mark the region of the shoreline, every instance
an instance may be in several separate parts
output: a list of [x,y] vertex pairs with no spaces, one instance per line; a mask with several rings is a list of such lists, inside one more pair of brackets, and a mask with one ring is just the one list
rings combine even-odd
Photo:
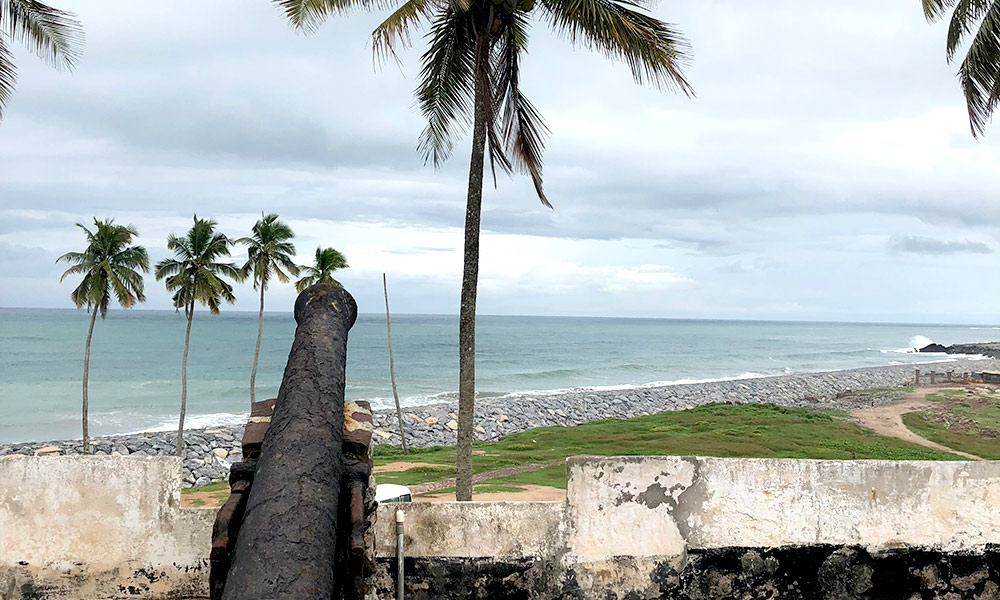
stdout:
[[[867,389],[903,387],[912,382],[915,364],[905,364],[843,370],[613,389],[580,389],[549,393],[523,393],[477,399],[475,439],[491,441],[512,433],[542,426],[570,426],[608,418],[631,418],[668,410],[681,410],[712,402],[767,403],[782,406],[845,409],[880,405],[895,400],[895,393],[869,395],[862,399],[840,396]],[[187,485],[203,485],[213,480],[227,478],[231,463],[243,460],[240,444],[244,426],[240,425],[185,430],[183,481]],[[450,401],[427,405],[405,407],[403,415],[408,444],[413,446],[452,445],[456,442],[457,401]],[[91,438],[96,455],[138,455],[170,456],[175,454],[176,432],[144,432]],[[74,455],[82,452],[82,440],[58,440],[45,442],[0,443],[0,455]],[[400,443],[394,408],[374,411],[375,442],[396,445]],[[974,360],[958,359],[928,363],[945,365],[957,373],[1000,369],[1000,358]]]

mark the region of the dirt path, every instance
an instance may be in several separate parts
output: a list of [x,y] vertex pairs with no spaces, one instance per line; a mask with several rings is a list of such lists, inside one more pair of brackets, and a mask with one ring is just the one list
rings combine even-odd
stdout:
[[902,414],[934,408],[934,404],[925,400],[926,394],[940,389],[919,388],[905,397],[898,403],[885,406],[855,410],[850,413],[851,418],[860,425],[881,435],[893,437],[939,451],[956,454],[971,460],[983,460],[981,457],[955,450],[928,440],[914,433],[906,427],[902,421]]
[[[504,476],[517,474],[540,469],[550,465],[533,464],[529,464],[480,473],[473,476],[473,483]],[[447,479],[410,486],[411,494],[416,495],[439,490],[455,486],[455,478],[449,478]],[[524,487],[524,484],[512,484],[520,487]]]
[[373,467],[373,473],[400,472],[405,471],[417,467],[430,467],[441,466],[431,463],[416,462],[404,461],[399,461]]

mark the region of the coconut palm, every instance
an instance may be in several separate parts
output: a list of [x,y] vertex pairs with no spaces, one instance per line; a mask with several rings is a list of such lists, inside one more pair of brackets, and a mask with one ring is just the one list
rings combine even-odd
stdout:
[[985,127],[1000,99],[1000,0],[922,0],[924,14],[929,22],[935,22],[945,18],[949,9],[953,9],[947,34],[946,55],[950,64],[968,36],[972,37],[958,71],[958,77],[966,101],[972,135],[977,138],[984,133]]
[[[637,82],[693,93],[681,70],[689,57],[689,45],[676,28],[646,13],[655,0],[401,0],[401,4],[373,31],[373,48],[377,58],[393,57],[397,48],[407,46],[414,31],[426,26],[428,43],[416,92],[417,103],[427,121],[418,146],[425,159],[437,167],[451,155],[457,134],[467,125],[472,125],[472,145],[466,210],[463,279],[461,297],[459,333],[459,409],[456,472],[456,495],[459,500],[472,499],[472,439],[475,386],[475,321],[479,258],[480,221],[485,152],[488,148],[491,168],[530,175],[540,201],[551,208],[542,188],[542,153],[547,130],[540,113],[526,98],[520,86],[520,62],[526,51],[531,18],[542,20],[574,44],[586,46],[627,64]],[[294,27],[314,30],[327,16],[355,8],[369,10],[385,8],[390,3],[368,0],[275,0]]]
[[341,285],[339,281],[333,278],[332,273],[340,269],[344,269],[349,267],[345,256],[340,252],[332,248],[324,248],[317,247],[313,266],[301,267],[301,272],[306,275],[296,282],[296,290],[300,293],[310,286],[319,283],[328,283]]
[[166,290],[173,292],[172,301],[176,310],[183,310],[187,320],[181,372],[181,401],[176,450],[177,456],[182,456],[183,444],[183,428],[186,411],[187,389],[187,365],[191,329],[196,302],[207,306],[212,314],[218,314],[222,301],[233,303],[235,299],[232,286],[222,278],[227,277],[242,280],[242,272],[232,262],[220,262],[230,255],[231,240],[215,229],[217,224],[214,220],[200,219],[195,215],[193,226],[183,238],[170,234],[167,240],[167,249],[175,253],[175,258],[162,260],[155,265],[155,276],[157,280],[165,279]]
[[16,70],[10,45],[12,41],[17,40],[38,56],[43,61],[57,68],[73,69],[82,51],[84,37],[82,27],[73,14],[55,9],[35,0],[0,0],[0,119],[2,119],[4,107],[12,95],[16,81]]
[[290,241],[294,236],[290,226],[279,220],[277,214],[263,215],[252,228],[253,236],[240,238],[235,242],[248,246],[248,259],[241,269],[242,278],[252,277],[254,288],[260,290],[260,302],[257,337],[250,381],[250,400],[252,404],[255,400],[255,384],[262,333],[265,290],[273,277],[284,283],[289,282],[289,275],[298,275],[299,267],[293,262],[292,257],[295,253],[295,247]]
[[82,421],[83,453],[88,454],[90,450],[88,427],[88,407],[89,364],[92,337],[98,312],[104,320],[113,295],[122,308],[130,308],[137,302],[145,301],[142,273],[149,272],[149,262],[145,247],[132,245],[133,238],[138,236],[136,227],[115,225],[113,218],[100,221],[95,218],[93,232],[82,224],[76,224],[85,232],[87,246],[83,252],[69,252],[56,259],[73,265],[63,273],[60,281],[71,275],[82,274],[83,278],[79,285],[71,292],[71,299],[78,308],[86,306],[91,316],[85,344],[82,389]]

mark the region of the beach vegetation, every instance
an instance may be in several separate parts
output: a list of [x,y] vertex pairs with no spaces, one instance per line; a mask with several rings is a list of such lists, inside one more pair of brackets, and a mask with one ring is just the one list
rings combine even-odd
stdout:
[[[512,434],[496,442],[475,442],[474,447],[484,453],[477,456],[474,470],[477,474],[505,468],[532,464],[547,465],[543,468],[486,480],[480,483],[514,484],[519,483],[565,487],[564,459],[576,455],[628,456],[635,455],[694,455],[699,456],[825,459],[948,460],[959,460],[959,456],[930,449],[895,438],[882,436],[855,424],[815,410],[762,404],[733,405],[718,403],[681,411],[670,411],[629,419],[610,419],[569,427],[543,427]],[[374,465],[381,465],[403,460],[447,467],[433,470],[425,466],[375,475],[378,482],[414,485],[454,476],[455,447],[413,448],[404,458],[399,449],[388,445],[377,445],[374,451]]]
[[149,272],[149,259],[145,248],[132,243],[138,232],[134,226],[116,225],[111,217],[102,221],[94,218],[94,229],[90,230],[82,224],[77,224],[85,233],[87,245],[83,252],[69,252],[59,257],[56,261],[72,264],[61,276],[60,282],[73,275],[82,275],[81,281],[71,293],[71,299],[78,308],[86,307],[91,316],[84,351],[82,394],[82,422],[83,454],[90,453],[88,423],[89,398],[88,394],[91,345],[96,318],[98,314],[104,319],[113,298],[123,308],[130,308],[138,302],[145,302],[143,274]]
[[340,252],[333,248],[325,248],[317,247],[312,265],[301,267],[300,271],[305,275],[296,282],[296,290],[300,293],[311,286],[320,283],[327,283],[341,286],[340,282],[333,278],[333,273],[341,269],[349,268],[346,257]]
[[253,227],[251,236],[237,239],[236,243],[246,245],[248,256],[246,263],[241,267],[241,278],[252,278],[254,289],[260,291],[259,303],[258,328],[250,380],[250,403],[255,402],[255,383],[258,365],[262,333],[265,292],[273,277],[284,283],[290,282],[290,276],[297,276],[300,270],[294,261],[295,247],[291,240],[295,237],[290,227],[279,219],[277,214],[262,215]]
[[945,19],[950,9],[951,14],[946,41],[946,58],[949,64],[955,60],[962,48],[966,48],[957,74],[966,104],[971,132],[974,137],[980,137],[984,132],[1000,99],[1000,0],[922,0],[925,18],[932,23]]
[[932,409],[903,414],[902,419],[905,426],[916,434],[941,445],[989,460],[1000,460],[1000,395],[981,389],[971,393],[964,389],[947,389],[928,394],[926,399],[936,403]]
[[[719,403],[678,411],[667,411],[643,417],[597,421],[571,427],[543,427],[512,434],[497,442],[474,442],[477,455],[475,473],[480,474],[512,467],[537,466],[522,472],[488,477],[475,483],[475,492],[482,493],[494,486],[506,487],[527,484],[566,489],[565,458],[578,455],[623,456],[662,455],[763,458],[918,460],[962,460],[960,456],[931,449],[896,438],[879,435],[867,429],[819,410],[762,404],[733,405]],[[407,455],[397,446],[379,444],[374,447],[373,460],[376,467],[402,461],[416,464],[405,470],[375,473],[377,482],[413,486],[455,477],[456,448],[452,446],[410,447]],[[450,493],[454,488],[450,487],[430,494]],[[194,491],[210,489],[206,486]]]
[[[650,4],[619,0],[460,0],[456,2],[430,2],[426,0],[404,0],[373,32],[373,49],[377,59],[395,58],[397,49],[408,46],[414,31],[427,27],[427,44],[416,90],[417,104],[427,123],[417,145],[425,160],[439,168],[452,154],[457,138],[469,125],[473,131],[465,216],[464,255],[459,324],[459,399],[457,441],[457,500],[472,500],[472,434],[474,426],[475,375],[475,329],[479,263],[480,222],[486,151],[495,179],[496,168],[507,173],[520,172],[530,177],[541,204],[552,207],[543,190],[542,159],[547,128],[539,110],[527,99],[521,86],[521,62],[526,53],[532,17],[548,23],[557,34],[628,65],[636,82],[692,94],[692,89],[682,73],[689,56],[689,44],[676,27],[648,14]],[[385,5],[359,0],[274,0],[294,26],[308,30],[317,28],[328,16],[353,8],[372,10]]]
[[235,299],[232,286],[225,278],[241,281],[244,275],[235,264],[223,260],[230,256],[231,239],[216,230],[217,222],[210,219],[199,219],[195,214],[193,226],[182,238],[170,233],[167,240],[167,249],[174,253],[174,258],[163,259],[155,265],[155,276],[157,280],[165,280],[167,292],[172,292],[172,303],[177,311],[183,310],[186,318],[185,338],[181,371],[181,398],[176,451],[177,456],[182,456],[183,446],[183,428],[186,410],[187,392],[187,364],[193,318],[196,304],[207,306],[211,314],[219,314],[222,302],[234,303]]
[[62,11],[51,7],[37,0],[0,0],[0,119],[2,119],[4,108],[12,96],[18,75],[10,43],[17,40],[44,62],[56,68],[72,69],[77,63],[83,51],[84,35],[82,26],[73,13]]

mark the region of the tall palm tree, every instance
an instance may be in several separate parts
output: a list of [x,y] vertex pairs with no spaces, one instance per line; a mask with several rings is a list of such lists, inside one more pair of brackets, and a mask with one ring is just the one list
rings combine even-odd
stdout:
[[[540,201],[551,208],[542,188],[542,153],[547,129],[539,111],[528,101],[520,87],[520,61],[526,52],[531,16],[536,16],[575,44],[586,46],[627,64],[637,82],[678,90],[690,96],[693,92],[682,71],[689,57],[689,44],[675,27],[651,16],[646,11],[656,0],[401,0],[400,6],[373,31],[373,49],[378,59],[394,56],[396,48],[408,46],[413,31],[427,25],[428,49],[424,52],[416,97],[427,124],[418,144],[426,160],[438,166],[451,155],[457,132],[472,124],[472,144],[465,221],[464,261],[459,330],[459,409],[456,472],[456,499],[472,500],[472,439],[475,387],[475,320],[479,261],[480,221],[485,150],[489,150],[491,169],[525,173],[531,178]],[[378,10],[390,3],[367,0],[275,0],[295,27],[309,30],[317,28],[326,17],[353,8]]]
[[88,430],[88,407],[89,364],[92,337],[98,312],[105,319],[113,295],[122,308],[130,308],[137,302],[145,301],[142,273],[149,272],[149,262],[145,247],[132,245],[133,238],[139,236],[136,228],[131,225],[127,226],[115,225],[112,218],[101,221],[94,218],[94,232],[82,224],[76,223],[85,232],[87,246],[83,252],[68,252],[56,260],[73,264],[63,274],[60,281],[71,275],[82,274],[84,278],[71,294],[71,299],[78,308],[86,306],[91,315],[90,322],[85,344],[82,389],[83,396],[82,419],[83,453],[88,454],[90,450]]
[[81,24],[76,19],[73,13],[57,10],[35,0],[0,0],[0,119],[2,119],[4,107],[12,95],[16,81],[16,70],[10,45],[15,39],[24,45],[42,60],[54,67],[73,69],[82,51],[84,36]]
[[173,292],[172,301],[176,310],[183,310],[187,320],[181,374],[182,379],[180,412],[176,450],[177,456],[182,456],[183,444],[183,428],[186,411],[187,389],[187,365],[191,329],[196,302],[207,306],[212,314],[218,314],[222,301],[233,303],[235,299],[232,286],[222,278],[227,277],[242,280],[242,272],[232,262],[220,262],[224,258],[230,256],[231,240],[216,230],[216,220],[200,219],[195,215],[193,226],[183,238],[170,234],[167,240],[167,249],[174,252],[175,258],[162,260],[155,265],[155,276],[157,280],[165,279],[166,290]]
[[306,274],[296,282],[296,290],[300,293],[310,286],[319,283],[328,283],[341,285],[339,281],[333,278],[332,273],[340,269],[344,269],[349,267],[345,256],[340,252],[332,248],[324,248],[317,247],[313,265],[308,267],[301,267],[301,272]]
[[946,52],[947,59],[950,64],[967,37],[973,36],[958,71],[958,76],[966,102],[972,135],[977,138],[984,133],[985,127],[1000,99],[1000,0],[922,0],[924,15],[930,23],[944,19],[949,9],[954,8],[947,33]]
[[293,262],[292,257],[295,253],[295,247],[290,241],[294,236],[290,226],[279,220],[277,214],[263,215],[252,228],[253,236],[240,238],[235,242],[248,246],[248,259],[241,269],[242,278],[253,277],[254,289],[260,290],[260,302],[257,337],[250,381],[250,402],[255,402],[255,384],[262,334],[262,325],[265,291],[273,275],[286,284],[289,280],[289,274],[293,276],[298,275],[299,267]]

